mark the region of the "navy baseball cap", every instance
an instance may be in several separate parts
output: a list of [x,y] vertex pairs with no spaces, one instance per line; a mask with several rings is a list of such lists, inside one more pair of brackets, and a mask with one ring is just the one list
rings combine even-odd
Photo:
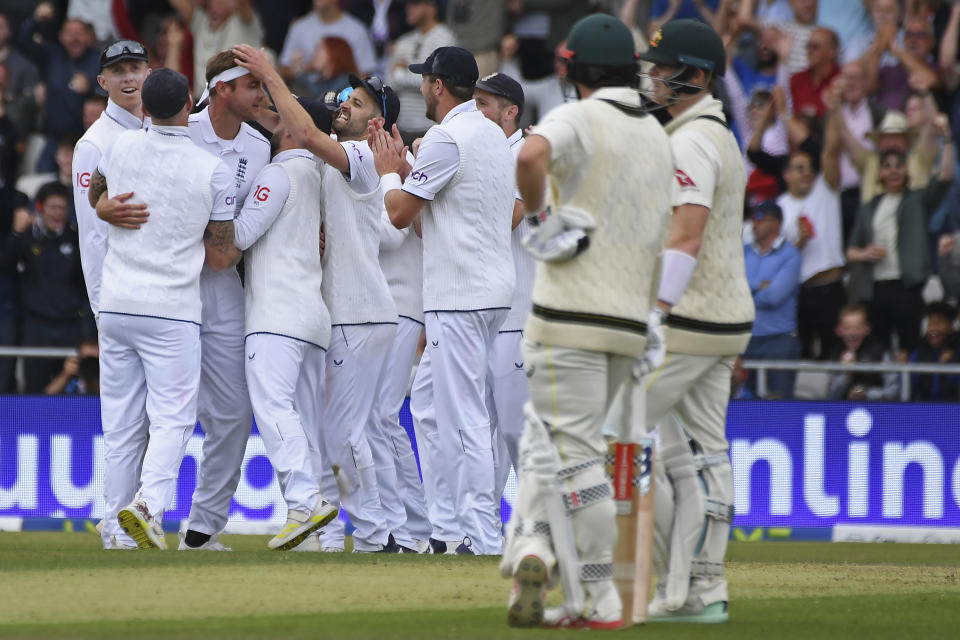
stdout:
[[506,74],[498,72],[487,76],[479,80],[476,84],[475,88],[491,94],[504,97],[519,108],[518,117],[523,111],[525,98],[523,90],[520,84],[513,78]]
[[752,208],[752,216],[755,221],[767,216],[775,217],[779,221],[783,220],[782,208],[773,200],[764,200]]
[[460,87],[473,87],[477,81],[479,73],[476,61],[472,53],[463,48],[454,46],[436,48],[423,63],[409,65],[409,70],[416,74],[438,76],[448,80],[452,85]]
[[122,60],[137,60],[148,62],[148,57],[144,46],[138,42],[132,40],[124,39],[113,42],[104,48],[101,52],[99,60],[99,68],[102,69]]
[[[329,135],[332,130],[332,115],[323,98],[310,98],[294,96],[294,97],[300,105],[310,116],[315,126],[324,133]],[[276,106],[271,103],[269,110],[277,112]]]
[[383,127],[388,130],[396,123],[400,109],[400,102],[398,97],[391,87],[384,84],[381,78],[376,75],[371,75],[364,79],[351,73],[348,78],[349,83],[352,88],[363,87],[380,105],[385,122]]
[[144,81],[141,88],[142,104],[153,119],[168,119],[180,112],[190,99],[189,83],[185,75],[168,68],[161,68],[150,73]]

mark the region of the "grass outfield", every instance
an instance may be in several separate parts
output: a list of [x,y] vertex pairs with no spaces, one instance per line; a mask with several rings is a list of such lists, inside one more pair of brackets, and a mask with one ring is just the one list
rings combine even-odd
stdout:
[[[430,556],[279,553],[265,550],[266,536],[223,536],[235,553],[102,552],[93,534],[45,533],[0,533],[0,638],[301,638],[440,638],[463,639],[536,638],[571,632],[508,629],[505,623],[505,603],[510,583],[499,576],[496,559]],[[731,594],[731,624],[723,626],[653,625],[627,630],[619,635],[649,638],[821,638],[840,633],[847,638],[954,638],[960,636],[960,546],[934,545],[762,542],[730,544],[727,568]]]

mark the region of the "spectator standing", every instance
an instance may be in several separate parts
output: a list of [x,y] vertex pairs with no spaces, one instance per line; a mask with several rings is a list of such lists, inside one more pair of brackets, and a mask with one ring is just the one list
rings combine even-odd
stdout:
[[66,15],[67,19],[77,19],[87,22],[93,28],[96,41],[101,43],[111,39],[117,34],[112,14],[112,0],[68,0]]
[[807,43],[809,67],[792,75],[789,82],[793,113],[821,119],[825,114],[826,110],[821,96],[823,92],[840,72],[837,63],[838,39],[835,33],[829,29],[817,28],[811,34]]
[[[950,305],[943,302],[936,302],[927,306],[924,313],[926,324],[924,336],[910,356],[910,363],[953,364],[960,362],[960,355],[953,325],[958,312]],[[911,401],[946,402],[957,402],[960,385],[960,376],[953,374],[911,374]]]
[[349,43],[357,66],[363,74],[373,73],[377,66],[375,52],[365,24],[353,16],[344,13],[337,0],[313,0],[313,8],[307,15],[294,21],[290,26],[279,61],[281,74],[288,80],[307,65],[321,40],[327,37],[339,37]]
[[439,22],[439,8],[437,0],[408,0],[406,4],[406,21],[413,29],[396,40],[390,63],[389,79],[400,101],[400,114],[397,123],[405,145],[411,145],[415,138],[422,137],[434,123],[425,116],[426,106],[423,96],[420,92],[422,77],[409,71],[408,65],[423,60],[425,52],[430,52],[442,47],[456,45],[456,37],[447,25]]
[[935,44],[932,25],[921,19],[913,19],[906,24],[900,41],[894,26],[889,24],[877,30],[874,44],[863,59],[866,66],[868,91],[875,94],[880,105],[887,109],[904,110],[907,93],[911,88],[925,90],[943,86],[933,55]]
[[[844,261],[841,226],[840,198],[838,191],[840,176],[838,157],[838,137],[835,126],[828,125],[824,148],[820,160],[822,172],[818,173],[814,159],[807,151],[797,150],[791,154],[783,176],[788,191],[776,200],[783,212],[784,232],[789,242],[795,245],[801,253],[801,266],[799,276],[800,290],[798,298],[798,330],[804,358],[825,358],[835,347],[834,321],[845,302],[846,297],[842,282]],[[835,111],[830,117],[834,119],[838,117]],[[819,341],[819,351],[814,347]]]
[[[16,265],[12,261],[4,264],[0,261],[0,345],[15,345],[19,343],[18,337],[20,328]],[[11,181],[0,186],[0,244],[6,246],[15,219],[29,218],[28,199],[25,195],[15,190]],[[16,360],[12,358],[1,358],[0,363],[0,394],[14,393],[15,389],[14,368]]]
[[203,9],[197,0],[168,0],[183,22],[189,26],[193,39],[193,95],[197,98],[205,89],[206,67],[208,60],[214,55],[239,43],[245,43],[259,47],[263,40],[263,27],[249,0],[208,0]]
[[[759,89],[772,90],[777,81],[777,69],[780,61],[776,43],[781,36],[780,31],[774,26],[764,26],[761,31],[756,51],[755,60],[752,65],[744,56],[733,56],[728,70],[736,73],[729,73],[723,78],[729,91],[729,84],[732,79],[738,80],[744,95],[749,98]],[[732,53],[736,45],[736,37],[729,38],[728,50]]]
[[[871,318],[879,342],[889,345],[892,333],[897,333],[901,361],[915,347],[919,339],[923,305],[922,290],[931,272],[931,257],[928,242],[927,228],[930,217],[949,189],[954,170],[953,145],[945,145],[938,177],[923,190],[913,191],[908,187],[906,158],[902,152],[891,150],[882,155],[880,174],[884,191],[859,210],[846,254],[847,260],[859,264],[858,277],[851,281],[851,299],[870,302]],[[940,115],[938,121],[942,134],[949,137],[949,124],[945,116]]]
[[[836,332],[841,342],[832,355],[831,360],[845,364],[862,363],[890,363],[890,357],[882,345],[870,338],[871,330],[866,307],[858,304],[845,306],[841,311],[836,328]],[[833,400],[870,401],[893,401],[897,399],[899,391],[899,379],[897,373],[849,372],[835,372],[830,374],[829,378],[827,399]]]
[[[754,208],[752,220],[754,242],[744,246],[746,273],[756,311],[752,335],[744,354],[746,359],[796,359],[800,354],[800,345],[797,335],[797,302],[800,285],[801,255],[782,233],[783,215],[780,207],[774,201],[764,201]],[[767,396],[783,399],[792,399],[796,373],[793,371],[775,371],[768,374]],[[750,391],[756,393],[756,379],[752,374],[746,383]]]
[[[0,252],[0,265],[6,266],[17,265],[20,275],[20,288],[23,317],[21,339],[24,346],[52,346],[69,347],[80,343],[82,330],[82,313],[86,303],[77,230],[66,222],[69,193],[64,186],[55,181],[41,187],[36,200],[37,216],[33,218],[20,208],[14,215],[13,232]],[[24,364],[26,385],[25,392],[29,394],[40,394],[60,369],[60,363],[55,361],[27,359]]]
[[8,16],[0,11],[0,64],[5,68],[0,73],[6,77],[0,81],[0,99],[10,119],[22,138],[34,130],[36,123],[35,112],[37,108],[35,94],[40,81],[39,72],[34,64],[11,45],[11,30]]
[[398,37],[409,30],[405,14],[405,3],[401,0],[349,0],[346,7],[346,11],[357,18],[363,23],[369,26],[369,35],[373,45],[376,59],[376,74],[381,76],[388,70],[390,49]]
[[52,4],[43,2],[38,5],[33,17],[25,21],[21,28],[20,46],[38,62],[43,74],[45,90],[43,94],[44,112],[44,132],[47,138],[47,142],[37,164],[36,170],[42,172],[52,172],[56,170],[54,155],[58,138],[82,130],[83,102],[86,95],[96,88],[99,68],[99,53],[92,48],[93,38],[91,29],[86,23],[73,19],[67,19],[59,30],[58,41],[54,42],[45,35],[52,28],[54,17]]
[[506,0],[448,0],[446,20],[454,34],[458,45],[470,51],[476,59],[480,78],[484,77],[498,71],[500,63],[499,56],[499,46],[506,27]]
[[[783,34],[784,43],[789,45],[789,56],[781,56],[781,62],[790,74],[800,72],[809,66],[807,55],[807,43],[817,26],[816,22],[818,7],[818,0],[789,0],[792,11],[791,19],[787,21],[774,23]],[[758,0],[741,0],[739,11],[739,18],[742,23],[749,23],[754,21],[758,13],[756,9]],[[759,0],[763,4],[771,4],[763,0]],[[777,16],[783,16],[778,11]],[[766,19],[772,19],[772,14]]]
[[869,45],[869,41],[873,34],[868,8],[874,0],[856,1],[833,1],[818,2],[817,13],[817,24],[835,32],[839,38],[840,48],[840,59],[843,64],[859,59],[865,52]]

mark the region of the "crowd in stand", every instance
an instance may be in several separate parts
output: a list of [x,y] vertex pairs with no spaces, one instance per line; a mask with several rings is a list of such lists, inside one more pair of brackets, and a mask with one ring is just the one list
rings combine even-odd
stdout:
[[[398,127],[408,144],[429,129],[417,77],[406,68],[437,47],[457,44],[473,51],[483,76],[500,70],[520,80],[527,99],[522,124],[530,124],[565,99],[554,61],[571,24],[588,12],[615,12],[634,29],[639,50],[656,44],[658,27],[670,19],[690,17],[710,22],[724,38],[728,53],[728,70],[716,87],[742,148],[748,176],[743,246],[757,313],[754,336],[743,358],[960,363],[960,334],[955,334],[960,284],[960,190],[955,183],[954,140],[960,136],[958,45],[960,41],[960,4],[942,0],[325,0],[8,0],[0,11],[0,345],[82,347],[82,359],[25,361],[19,376],[11,359],[0,359],[0,393],[93,392],[96,327],[83,291],[73,207],[72,147],[104,109],[107,101],[97,79],[99,47],[118,36],[145,43],[153,68],[171,67],[189,76],[195,96],[202,94],[205,60],[241,41],[266,48],[297,95],[325,98],[347,88],[349,73],[377,74],[396,89],[401,105]],[[819,393],[834,399],[898,399],[897,376],[833,374]],[[916,375],[910,387],[915,400],[958,401],[959,375]],[[766,397],[793,398],[797,386],[794,373],[769,375]],[[738,397],[756,397],[756,380],[745,375]]]

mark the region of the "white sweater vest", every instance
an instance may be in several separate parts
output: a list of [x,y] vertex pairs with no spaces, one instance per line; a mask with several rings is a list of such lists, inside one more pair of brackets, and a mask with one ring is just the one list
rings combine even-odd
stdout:
[[321,221],[320,198],[322,176],[313,158],[295,157],[278,164],[290,179],[290,192],[280,214],[271,226],[245,253],[245,292],[246,334],[265,333],[280,335],[308,342],[324,349],[328,348],[331,332],[330,315],[321,294],[324,277],[318,246]]
[[681,128],[694,130],[708,139],[720,155],[721,162],[711,210],[703,233],[695,271],[684,294],[667,319],[665,332],[669,350],[673,352],[709,356],[737,355],[744,351],[750,338],[754,316],[754,306],[746,277],[743,247],[741,236],[746,178],[742,156],[732,132],[720,123],[705,117],[723,118],[719,101],[707,98],[668,123],[666,129],[671,135]]
[[424,323],[422,274],[423,270],[423,254],[422,241],[411,229],[407,230],[401,243],[396,248],[389,248],[381,242],[379,257],[381,269],[386,279],[397,310],[397,314],[420,323]]
[[[646,322],[655,288],[654,273],[662,235],[670,216],[673,173],[672,153],[666,133],[652,116],[638,114],[638,103],[628,103],[635,111],[628,113],[600,99],[589,99],[556,107],[544,121],[544,127],[551,120],[574,122],[581,136],[589,136],[591,153],[581,158],[574,170],[583,178],[575,186],[562,174],[548,173],[549,200],[552,208],[574,207],[589,212],[596,221],[587,250],[564,262],[538,263],[533,288],[533,309],[526,326],[526,336],[541,343],[629,356],[640,355],[646,342]],[[570,194],[566,201],[561,194]]]
[[434,198],[422,215],[424,311],[467,311],[510,307],[515,285],[510,235],[515,188],[514,162],[502,130],[476,110],[467,110],[437,126],[447,132],[457,145],[460,160],[458,172]]
[[104,262],[100,311],[150,316],[201,323],[201,307],[199,279],[205,256],[203,235],[212,211],[211,179],[220,161],[210,154],[198,149],[187,135],[168,135],[153,129],[147,131],[126,131],[119,136],[109,154],[106,178],[110,195],[134,191],[131,202],[149,203],[150,221],[135,231],[110,225]]
[[337,325],[346,324],[397,323],[397,311],[379,262],[380,228],[383,197],[379,188],[366,195],[357,194],[347,183],[341,173],[329,164],[323,168],[323,182],[321,192],[321,205],[324,212],[324,226],[326,241],[323,259],[323,298],[329,308],[332,324]]

